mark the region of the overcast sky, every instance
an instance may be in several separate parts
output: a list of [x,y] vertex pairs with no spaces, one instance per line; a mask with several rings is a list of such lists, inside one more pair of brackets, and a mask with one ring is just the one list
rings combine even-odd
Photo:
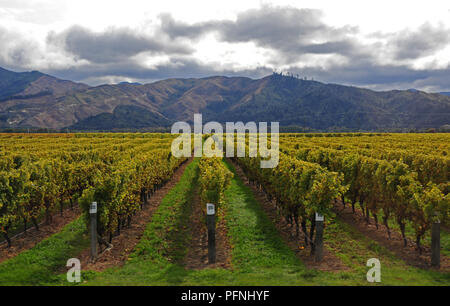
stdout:
[[321,81],[362,86],[379,90],[415,88],[428,91],[450,91],[450,1],[385,1],[337,0],[269,1],[235,0],[217,1],[173,1],[53,0],[0,0],[0,66],[15,71],[38,70],[63,78],[94,85],[124,81],[150,82],[161,79],[176,77],[202,77],[214,75],[237,75],[258,78],[276,71],[287,71]]

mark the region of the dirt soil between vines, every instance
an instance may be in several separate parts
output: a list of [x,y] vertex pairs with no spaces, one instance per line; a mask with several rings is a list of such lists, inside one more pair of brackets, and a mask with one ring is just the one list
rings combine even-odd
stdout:
[[[391,239],[388,239],[388,235],[387,230],[383,224],[378,224],[378,230],[372,217],[371,218],[369,224],[367,224],[361,211],[357,208],[353,214],[351,204],[347,204],[344,210],[341,200],[335,204],[335,211],[339,218],[356,229],[364,235],[375,241],[393,253],[399,258],[405,261],[409,265],[424,269],[431,269],[431,252],[429,246],[422,246],[423,250],[421,255],[417,249],[415,243],[409,240],[405,248],[403,244],[403,239],[400,232],[394,229],[391,229]],[[441,254],[441,266],[440,271],[446,272],[450,272],[450,258]]]
[[39,232],[33,227],[27,229],[26,233],[21,233],[11,238],[11,247],[7,248],[7,243],[5,242],[0,245],[0,262],[2,262],[16,256],[22,252],[32,248],[41,241],[58,232],[66,225],[76,219],[81,213],[79,207],[77,206],[72,209],[65,209],[62,216],[58,213],[52,216],[52,221],[49,225],[41,224],[39,226]]
[[229,243],[225,218],[226,211],[222,208],[216,209],[217,214],[216,219],[216,261],[213,265],[208,263],[208,236],[206,222],[206,210],[201,208],[202,207],[197,187],[192,202],[192,211],[190,219],[190,226],[192,238],[188,251],[184,259],[184,264],[187,269],[199,270],[206,268],[222,268],[227,269],[231,268],[231,247]]
[[78,257],[81,262],[81,266],[83,270],[101,271],[107,268],[121,266],[127,261],[129,256],[141,238],[145,230],[147,225],[151,220],[153,214],[160,205],[162,200],[165,196],[178,182],[182,176],[186,167],[193,159],[191,158],[180,166],[175,172],[170,180],[161,188],[154,193],[149,199],[147,205],[133,217],[130,227],[126,227],[122,229],[120,235],[113,237],[112,242],[113,248],[102,252],[95,263],[90,262],[90,249],[88,248],[84,250]]
[[298,238],[296,235],[295,225],[291,226],[285,219],[278,216],[277,210],[275,204],[269,201],[265,193],[256,186],[252,184],[250,184],[241,167],[233,161],[228,159],[234,166],[237,174],[238,174],[246,186],[250,187],[258,201],[261,205],[266,214],[276,227],[279,233],[285,242],[295,253],[308,268],[313,268],[322,271],[339,272],[352,270],[347,266],[336,256],[327,249],[326,241],[324,241],[323,260],[319,263],[315,262],[314,257],[310,255],[310,247],[305,245],[304,238],[304,234],[300,231]]

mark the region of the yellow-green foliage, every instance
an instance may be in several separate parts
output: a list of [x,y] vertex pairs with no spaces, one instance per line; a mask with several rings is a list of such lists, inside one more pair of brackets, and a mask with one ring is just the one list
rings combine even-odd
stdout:
[[233,176],[232,172],[227,169],[223,163],[221,158],[213,157],[209,158],[203,157],[199,164],[199,169],[200,173],[199,175],[200,195],[202,204],[211,203],[218,205],[223,202],[224,198],[224,192],[227,187],[230,183]]
[[5,236],[21,223],[26,224],[31,222],[36,223],[43,214],[48,217],[58,210],[62,211],[64,205],[76,203],[80,204],[86,220],[89,220],[89,209],[91,202],[96,201],[98,205],[98,228],[99,234],[113,233],[136,213],[147,199],[150,193],[167,181],[185,158],[175,158],[171,153],[171,143],[175,136],[170,134],[113,134],[64,134],[0,134],[0,234]]

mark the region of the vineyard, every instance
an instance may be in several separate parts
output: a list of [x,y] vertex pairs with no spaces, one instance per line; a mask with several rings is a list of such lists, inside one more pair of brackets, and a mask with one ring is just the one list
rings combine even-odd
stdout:
[[447,136],[435,137],[419,135],[414,139],[403,136],[390,136],[388,141],[380,136],[373,139],[366,137],[347,137],[343,139],[336,137],[331,137],[308,139],[301,139],[292,134],[283,139],[281,147],[283,152],[299,160],[315,163],[328,170],[343,175],[343,181],[340,185],[344,187],[340,192],[342,204],[350,203],[353,211],[358,203],[367,223],[369,223],[371,213],[377,229],[380,215],[390,239],[390,231],[388,220],[392,218],[399,226],[405,246],[407,245],[405,230],[407,221],[415,229],[415,239],[418,251],[422,252],[421,239],[431,227],[432,222],[437,220],[447,225],[450,209],[450,158],[446,155],[450,147]]
[[[260,168],[263,156],[249,157],[249,135],[245,142],[245,157],[177,158],[171,154],[171,144],[177,135],[142,133],[81,134],[0,134],[0,229],[3,239],[0,249],[0,284],[50,284],[67,285],[65,266],[68,258],[80,258],[83,284],[132,284],[243,285],[366,284],[367,260],[374,257],[380,260],[382,269],[382,284],[450,285],[450,240],[449,229],[450,197],[450,135],[443,134],[280,134],[279,164],[274,168]],[[217,262],[208,262],[207,203],[214,203],[216,212]],[[440,241],[438,266],[433,261],[432,236],[438,227]],[[90,256],[90,233],[95,233],[95,240],[99,247],[98,259]],[[92,229],[92,202],[96,203],[96,229]],[[315,261],[316,247],[321,247],[323,234],[323,258]],[[324,222],[318,223],[317,215],[324,217]]]
[[107,235],[111,241],[113,233],[131,221],[133,215],[144,206],[149,196],[166,182],[183,160],[171,157],[170,144],[173,138],[165,135],[155,138],[127,136],[123,135],[115,135],[109,136],[93,134],[89,135],[73,135],[68,137],[64,135],[42,136],[3,136],[0,140],[2,144],[0,172],[1,190],[0,229],[9,246],[12,245],[8,235],[20,224],[24,225],[22,230],[27,231],[27,225],[31,223],[39,230],[38,219],[45,218],[45,224],[51,223],[52,215],[59,206],[60,215],[68,202],[72,209],[75,202],[80,205],[88,221],[88,214],[90,203],[95,200],[99,203],[99,236]]

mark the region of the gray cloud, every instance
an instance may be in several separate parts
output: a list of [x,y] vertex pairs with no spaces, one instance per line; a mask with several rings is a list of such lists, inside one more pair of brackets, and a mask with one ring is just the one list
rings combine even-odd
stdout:
[[204,64],[191,57],[175,57],[172,58],[170,63],[161,64],[151,69],[146,68],[133,61],[128,61],[104,64],[89,64],[62,69],[56,69],[46,70],[44,72],[61,78],[81,81],[90,80],[89,84],[94,85],[99,85],[100,83],[94,80],[102,80],[104,76],[109,76],[129,78],[145,83],[168,78],[198,78],[215,75],[234,76],[243,76],[257,78],[265,76],[272,73],[272,69],[265,67],[261,67],[253,69],[235,71],[231,69],[216,70],[220,63],[212,64]]
[[196,23],[191,25],[186,23],[175,20],[171,14],[167,13],[162,13],[159,17],[161,23],[161,27],[160,29],[162,33],[168,35],[171,39],[180,38],[198,39],[205,34],[211,32],[215,31],[220,30],[220,27],[227,24],[232,24],[228,21],[214,21],[202,22]]
[[[275,50],[295,58],[299,53],[326,54],[338,53],[345,55],[350,55],[356,53],[355,45],[349,41],[347,35],[357,33],[357,28],[348,26],[337,28],[328,26],[321,20],[322,14],[320,10],[306,9],[300,9],[289,7],[280,7],[264,6],[259,9],[252,9],[238,14],[236,21],[212,21],[190,24],[175,21],[172,16],[168,14],[161,15],[161,30],[170,37],[174,38],[181,37],[196,39],[207,33],[216,32],[221,40],[232,43],[253,41],[258,46]],[[315,41],[324,41],[319,44]]]
[[161,37],[157,38],[138,33],[128,28],[111,28],[103,32],[97,33],[80,26],[74,26],[61,33],[56,33],[52,32],[47,35],[47,44],[63,47],[67,51],[81,59],[85,59],[95,63],[99,63],[114,62],[121,59],[131,57],[143,52],[148,52],[156,54],[188,54],[194,51],[187,46],[174,42],[167,42]]
[[235,23],[229,24],[223,28],[221,35],[225,41],[232,42],[239,42],[254,41],[260,46],[286,50],[291,50],[292,45],[310,45],[312,39],[323,39],[328,38],[333,32],[339,36],[341,31],[345,32],[349,29],[334,29],[326,25],[320,20],[322,13],[317,10],[289,8],[290,7],[266,7],[268,8],[255,9],[239,14]]
[[343,54],[347,54],[351,53],[354,48],[354,43],[348,40],[347,41],[329,42],[322,43],[318,44],[313,44],[305,46],[299,49],[299,50],[303,50],[307,52],[308,53],[321,54],[338,53]]
[[345,84],[352,84],[362,86],[367,86],[372,85],[382,87],[385,85],[397,83],[407,83],[411,84],[418,80],[424,79],[433,74],[441,73],[446,71],[450,77],[450,70],[445,69],[443,70],[415,70],[403,65],[402,66],[386,65],[377,65],[367,61],[362,61],[350,66],[345,66],[333,67],[333,69],[324,69],[313,67],[308,67],[300,69],[299,72],[307,76],[312,76],[316,79],[323,80],[329,82]]
[[12,67],[17,66],[22,67],[26,67],[31,65],[35,59],[41,57],[42,54],[39,52],[39,48],[35,41],[24,38],[18,33],[9,30],[0,26],[0,65],[7,67]]
[[394,34],[388,41],[388,45],[394,48],[394,56],[398,59],[415,59],[430,55],[439,50],[447,46],[450,42],[450,30],[441,25],[435,27],[428,23],[426,23],[414,31],[408,29]]
[[350,26],[332,27],[322,22],[322,12],[318,10],[283,7],[264,6],[259,9],[252,9],[238,14],[235,21],[210,21],[191,24],[176,21],[170,14],[161,15],[161,31],[173,38],[181,38],[198,39],[207,33],[215,32],[220,40],[232,43],[245,42],[254,42],[257,46],[273,50],[281,54],[271,63],[283,65],[296,60],[307,54],[337,54],[349,58],[353,62],[368,60],[374,61],[381,48],[389,52],[395,60],[413,60],[432,54],[450,44],[450,30],[441,25],[435,26],[427,23],[415,30],[407,29],[397,33],[378,34],[373,36],[385,41],[384,45],[380,43],[364,44],[353,35],[358,33],[358,28]]

